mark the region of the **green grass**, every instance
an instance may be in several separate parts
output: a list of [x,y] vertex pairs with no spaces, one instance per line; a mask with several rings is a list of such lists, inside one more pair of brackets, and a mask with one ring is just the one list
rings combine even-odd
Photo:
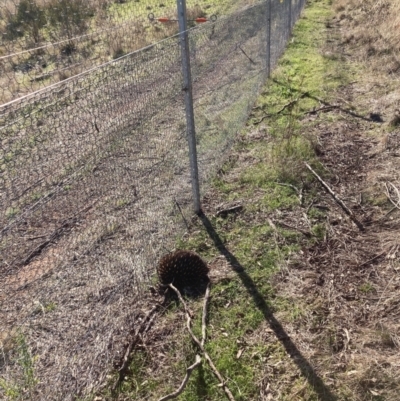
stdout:
[[16,332],[12,340],[12,347],[16,353],[17,357],[16,359],[18,366],[19,364],[20,375],[11,382],[4,379],[5,378],[0,377],[0,394],[5,396],[7,400],[16,401],[27,399],[31,399],[33,390],[38,381],[35,374],[35,361],[36,357],[32,355],[31,351],[28,347],[25,336],[22,332]]

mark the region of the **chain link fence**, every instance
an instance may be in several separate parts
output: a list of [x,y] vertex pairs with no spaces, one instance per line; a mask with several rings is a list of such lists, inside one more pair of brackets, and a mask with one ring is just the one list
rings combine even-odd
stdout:
[[[192,215],[193,204],[187,143],[180,42],[179,34],[107,62],[8,102],[0,106],[0,327],[0,398],[14,400],[76,400],[94,392],[107,382],[108,375],[122,358],[127,337],[141,317],[135,308],[152,277],[159,257],[173,247]],[[221,165],[233,140],[244,124],[255,99],[267,77],[270,66],[275,66],[304,4],[304,0],[260,2],[190,29],[189,36],[200,185],[203,194],[216,171]]]

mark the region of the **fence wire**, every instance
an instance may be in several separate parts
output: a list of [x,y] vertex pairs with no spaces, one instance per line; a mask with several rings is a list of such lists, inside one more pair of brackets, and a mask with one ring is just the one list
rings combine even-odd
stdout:
[[[174,247],[177,237],[191,217],[192,202],[179,36],[174,36],[143,49],[133,52],[0,106],[0,322],[0,399],[72,400],[94,392],[107,382],[107,376],[123,355],[126,339],[140,318],[135,308],[152,276],[159,257]],[[271,65],[275,64],[287,41],[290,31],[304,4],[303,0],[261,2],[189,30],[200,178],[202,193],[221,164],[238,131],[242,128],[268,71],[268,42],[271,48]],[[269,16],[271,20],[271,36],[268,29]]]

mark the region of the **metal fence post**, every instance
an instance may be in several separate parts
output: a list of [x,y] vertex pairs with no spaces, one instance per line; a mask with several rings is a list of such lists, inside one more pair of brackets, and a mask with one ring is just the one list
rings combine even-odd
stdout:
[[267,0],[267,37],[267,55],[266,53],[267,61],[267,77],[270,77],[271,69],[272,68],[271,63],[271,25],[272,21],[271,16],[271,0]]
[[192,87],[190,60],[189,41],[187,29],[186,8],[186,0],[177,0],[177,4],[179,27],[182,60],[183,82],[183,89],[185,93],[186,123],[187,121],[187,134],[189,151],[193,199],[194,203],[194,209],[195,213],[199,213],[201,208],[200,203],[200,194],[198,168],[195,131],[195,125],[193,104]]
[[288,0],[289,2],[288,20],[288,38],[290,38],[292,29],[292,0]]

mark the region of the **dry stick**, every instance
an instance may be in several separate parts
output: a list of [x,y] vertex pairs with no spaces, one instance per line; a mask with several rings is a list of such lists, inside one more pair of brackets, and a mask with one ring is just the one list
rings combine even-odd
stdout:
[[389,210],[385,215],[376,220],[378,222],[385,219],[388,216],[394,211],[400,209],[396,206],[395,206]]
[[283,112],[286,108],[290,107],[298,102],[299,100],[300,99],[306,96],[306,94],[302,94],[300,97],[293,100],[284,105],[284,106],[275,113],[271,114],[267,114],[263,116],[263,117],[253,124],[257,125],[260,124],[263,120],[274,115],[277,115]]
[[309,110],[311,111],[304,112],[305,116],[307,114],[314,114],[321,111],[328,111],[333,109],[340,108],[340,106],[338,105],[326,105],[328,106],[323,106],[317,109]]
[[172,393],[161,398],[157,401],[164,401],[172,399],[177,397],[182,393],[185,388],[188,381],[191,375],[193,370],[201,363],[201,359],[199,355],[196,355],[196,359],[194,364],[190,366],[186,369],[186,374],[180,386],[177,390]]
[[243,205],[234,205],[236,206],[232,206],[225,209],[219,210],[216,214],[216,216],[220,216],[230,214],[228,213],[233,213],[241,211],[243,209]]
[[279,221],[275,221],[275,223],[282,226],[283,227],[290,229],[295,230],[299,232],[305,236],[307,237],[311,237],[312,235],[312,233],[308,231],[302,229],[298,227],[293,226],[284,222]]
[[207,317],[208,303],[210,295],[210,290],[211,286],[210,281],[207,286],[203,307],[202,322],[202,337],[201,344],[204,348],[204,346],[206,338],[206,325]]
[[183,213],[180,205],[176,199],[174,199],[174,201],[181,215],[187,230],[189,231],[189,225]]
[[360,230],[360,231],[364,231],[364,227],[361,222],[357,219],[353,213],[344,203],[332,190],[319,176],[309,165],[308,163],[304,162],[305,165],[318,180],[321,184],[333,198],[335,201],[344,211],[351,219],[357,226]]
[[203,353],[205,358],[209,364],[214,374],[220,382],[221,385],[230,401],[235,401],[235,400],[231,392],[227,386],[224,379],[215,366],[211,359],[209,355],[205,350],[204,347],[197,337],[194,334],[191,328],[191,321],[190,312],[185,302],[182,297],[180,292],[173,284],[169,284],[169,286],[177,295],[185,310],[187,319],[187,328],[193,340]]
[[[90,210],[97,201],[95,202],[73,214],[73,215],[63,220],[62,224],[56,229],[51,233],[47,240],[43,242],[39,245],[26,257],[22,263],[25,266],[29,264],[33,258],[41,254],[44,249],[50,244],[56,240],[57,238],[61,236],[65,228],[67,228],[74,219],[81,213]],[[38,238],[47,237],[47,235],[43,236],[33,237],[34,238]]]
[[[395,208],[400,209],[400,194],[398,189],[390,182],[389,183],[385,183],[386,191],[385,195],[386,195],[389,201],[393,204]],[[388,184],[390,184],[392,188],[396,193],[398,198],[397,200],[393,200],[391,196],[389,191]]]
[[297,187],[291,184],[286,183],[276,182],[277,185],[288,187],[292,189],[298,194],[300,204],[302,207],[303,201],[303,188],[298,189]]
[[388,252],[389,251],[385,250],[382,252],[370,259],[357,266],[357,268],[360,268],[368,265],[376,260],[381,257],[388,253]]
[[299,190],[296,186],[292,185],[293,184],[278,182],[274,182],[278,185],[288,187],[292,189],[293,189],[298,195],[300,191]]

